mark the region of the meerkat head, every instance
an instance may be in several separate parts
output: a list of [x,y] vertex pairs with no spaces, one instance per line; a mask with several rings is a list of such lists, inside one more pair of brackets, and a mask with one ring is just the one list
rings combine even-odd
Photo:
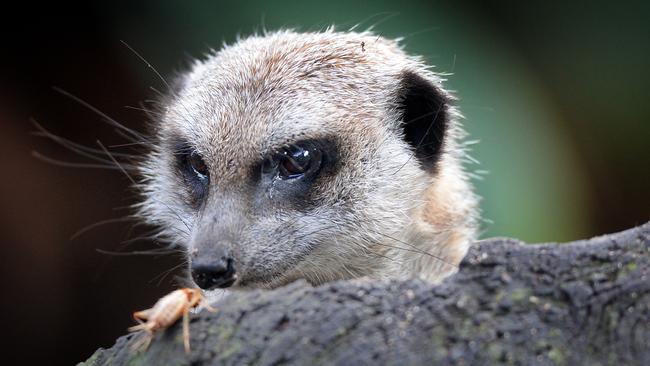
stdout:
[[375,278],[402,278],[416,275],[434,281],[453,271],[475,234],[476,202],[462,168],[458,116],[438,76],[429,70],[419,58],[407,56],[396,42],[367,33],[341,33],[330,30],[318,33],[279,32],[247,38],[206,56],[181,77],[178,88],[165,105],[161,120],[156,123],[155,147],[141,168],[144,178],[144,199],[140,212],[146,220],[161,227],[165,235],[186,248],[191,276],[202,289],[233,287],[275,287],[301,277],[316,285],[331,280],[368,276]]

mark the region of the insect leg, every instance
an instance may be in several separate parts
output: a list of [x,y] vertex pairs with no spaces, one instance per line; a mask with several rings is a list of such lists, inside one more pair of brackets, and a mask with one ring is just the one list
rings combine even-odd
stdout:
[[188,355],[190,352],[190,344],[189,323],[189,311],[186,309],[183,313],[183,338],[185,350]]
[[214,307],[213,307],[208,303],[209,302],[205,300],[201,302],[200,308],[204,308],[210,312],[212,312],[213,313],[218,311],[218,309]]

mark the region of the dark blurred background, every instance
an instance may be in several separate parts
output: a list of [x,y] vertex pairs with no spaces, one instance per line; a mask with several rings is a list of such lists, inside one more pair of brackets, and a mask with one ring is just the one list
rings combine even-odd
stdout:
[[[84,161],[78,156],[32,134],[31,117],[56,134],[93,147],[98,138],[106,145],[124,143],[100,117],[53,90],[53,85],[78,96],[131,128],[145,130],[145,114],[126,108],[156,96],[150,88],[165,89],[154,73],[119,41],[124,40],[166,76],[183,69],[189,59],[237,38],[263,28],[293,27],[302,30],[318,30],[335,23],[343,30],[361,22],[361,30],[374,24],[376,33],[389,37],[404,37],[407,51],[423,55],[442,72],[450,72],[448,87],[457,91],[470,139],[480,140],[472,155],[481,162],[470,169],[490,172],[475,184],[483,197],[484,237],[497,235],[514,236],[530,242],[566,241],[624,229],[650,220],[650,102],[650,7],[648,2],[565,3],[540,1],[446,2],[371,1],[356,3],[336,0],[327,2],[287,1],[193,2],[147,1],[131,4],[86,2],[71,7],[24,4],[22,9],[4,8],[0,48],[0,155],[3,171],[0,181],[0,220],[3,335],[4,363],[72,364],[88,357],[99,346],[106,347],[131,324],[130,312],[148,306],[173,287],[178,257],[108,256],[96,250],[121,250],[124,240],[142,235],[148,228],[131,228],[130,222],[105,224],[71,240],[70,236],[87,225],[128,214],[135,197],[120,172],[89,169],[70,169],[47,164],[32,157],[33,150],[61,160]],[[156,247],[146,241],[129,246],[128,250]]]

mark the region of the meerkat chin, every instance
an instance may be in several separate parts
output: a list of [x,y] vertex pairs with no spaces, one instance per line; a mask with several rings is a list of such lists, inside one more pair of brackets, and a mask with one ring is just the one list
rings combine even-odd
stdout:
[[140,167],[144,183],[139,214],[149,223],[159,226],[165,236],[186,249],[191,277],[202,289],[276,287],[302,277],[314,285],[334,280],[364,277],[379,279],[402,279],[414,277],[436,282],[453,272],[477,234],[478,203],[461,163],[464,153],[460,139],[464,136],[451,95],[443,87],[441,77],[430,70],[419,57],[407,56],[396,40],[389,40],[370,33],[325,31],[314,33],[278,32],[248,37],[196,61],[189,71],[181,75],[154,126],[154,147]]

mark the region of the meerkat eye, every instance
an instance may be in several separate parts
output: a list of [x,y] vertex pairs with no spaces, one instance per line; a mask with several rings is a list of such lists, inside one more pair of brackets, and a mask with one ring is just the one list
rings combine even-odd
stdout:
[[208,192],[208,187],[210,184],[210,176],[208,167],[200,153],[190,144],[185,140],[181,138],[172,136],[169,141],[171,150],[175,159],[174,167],[185,186],[186,195],[184,195],[187,204],[197,209],[206,196]]
[[313,146],[306,146],[292,145],[292,146],[280,152],[278,156],[278,176],[282,179],[292,179],[300,177],[307,174],[313,174],[319,170],[322,160],[322,154],[321,150]]
[[195,174],[200,178],[208,178],[209,174],[208,168],[200,154],[194,150],[187,155],[187,160],[189,165],[192,169]]

